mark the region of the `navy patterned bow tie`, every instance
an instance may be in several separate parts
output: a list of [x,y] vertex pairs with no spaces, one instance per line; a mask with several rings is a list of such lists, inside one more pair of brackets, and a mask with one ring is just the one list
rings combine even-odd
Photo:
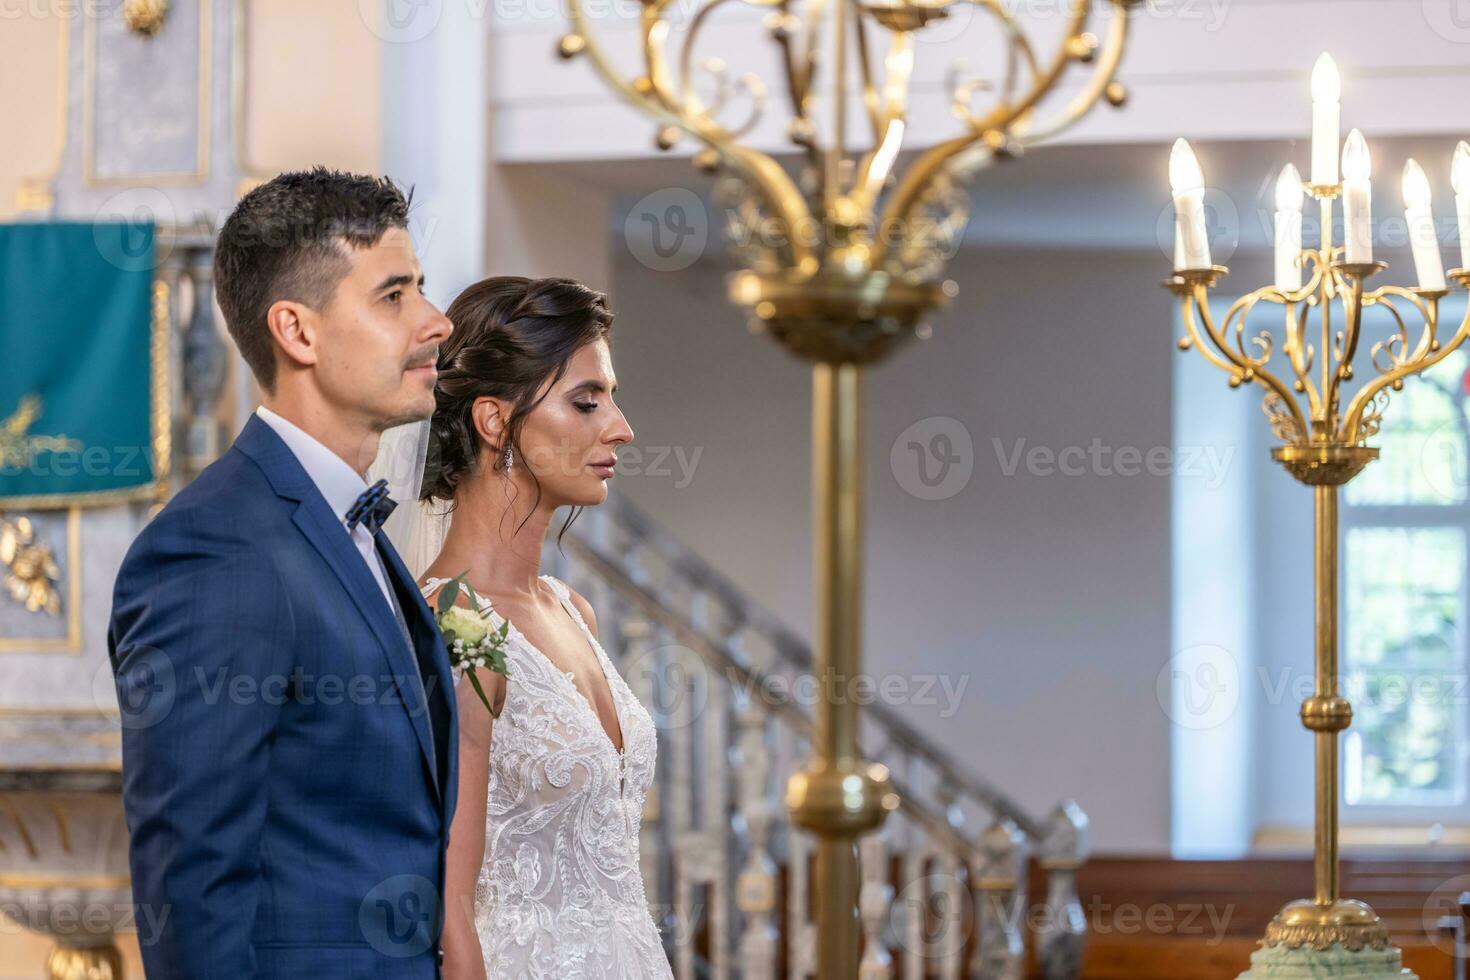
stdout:
[[396,507],[396,502],[388,494],[388,484],[386,479],[380,479],[360,495],[345,516],[347,529],[351,532],[360,522],[372,533],[376,533]]

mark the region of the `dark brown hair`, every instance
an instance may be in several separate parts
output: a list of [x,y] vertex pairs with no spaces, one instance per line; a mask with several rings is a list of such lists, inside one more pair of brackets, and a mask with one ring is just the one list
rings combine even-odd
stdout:
[[[420,499],[452,500],[459,481],[477,467],[481,444],[470,412],[476,398],[492,395],[510,401],[513,407],[505,429],[505,441],[495,448],[494,467],[500,469],[507,444],[520,456],[519,436],[528,415],[547,396],[536,394],[550,376],[547,392],[564,376],[571,357],[586,344],[610,337],[613,318],[604,295],[571,279],[503,276],[483,279],[463,291],[446,310],[454,332],[440,347],[435,412],[432,418],[430,446]],[[581,508],[572,512],[562,530],[563,535]]]
[[339,283],[351,268],[344,244],[359,249],[374,246],[389,228],[406,228],[411,195],[406,196],[389,179],[319,168],[307,171],[285,172],[252,190],[241,199],[219,232],[214,258],[214,290],[230,334],[263,390],[274,392],[277,365],[266,317],[271,306],[282,299],[302,302],[320,311],[329,304]]

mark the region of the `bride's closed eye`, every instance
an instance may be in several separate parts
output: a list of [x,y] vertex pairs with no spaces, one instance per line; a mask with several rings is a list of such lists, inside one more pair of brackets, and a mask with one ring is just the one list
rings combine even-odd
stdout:
[[584,413],[590,413],[596,410],[598,406],[597,403],[574,403],[574,406],[580,411]]

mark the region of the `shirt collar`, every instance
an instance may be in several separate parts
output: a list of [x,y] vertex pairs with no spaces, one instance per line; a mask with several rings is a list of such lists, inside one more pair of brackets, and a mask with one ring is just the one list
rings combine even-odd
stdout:
[[368,487],[363,478],[342,459],[312,436],[282,416],[261,405],[255,413],[279,435],[296,457],[331,509],[344,524],[346,514]]

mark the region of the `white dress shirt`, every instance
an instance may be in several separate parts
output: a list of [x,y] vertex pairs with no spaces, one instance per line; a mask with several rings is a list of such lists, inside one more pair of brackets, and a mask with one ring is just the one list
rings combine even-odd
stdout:
[[[291,450],[346,531],[346,515],[368,486],[363,478],[340,457],[296,425],[262,405],[255,413],[278,434]],[[385,570],[377,553],[373,535],[364,524],[360,523],[348,533],[373,575],[391,609],[397,613],[398,607],[392,596]]]

